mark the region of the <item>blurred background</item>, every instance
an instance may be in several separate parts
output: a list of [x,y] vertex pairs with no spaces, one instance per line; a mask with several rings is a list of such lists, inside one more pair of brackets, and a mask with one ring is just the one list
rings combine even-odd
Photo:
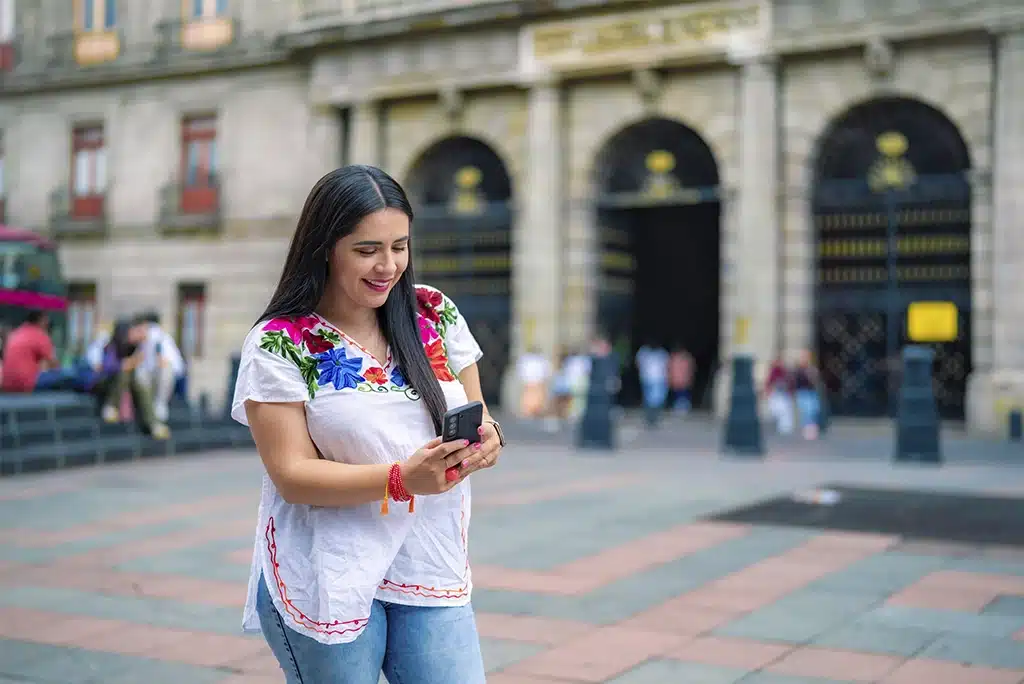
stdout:
[[728,361],[737,351],[754,355],[759,383],[774,361],[788,367],[809,354],[834,416],[892,416],[900,350],[910,341],[934,348],[934,389],[941,417],[984,431],[999,430],[1024,390],[1020,271],[1024,242],[1018,229],[1024,149],[1024,16],[1017,0],[757,0],[705,2],[458,0],[0,0],[0,206],[6,228],[0,246],[2,324],[10,331],[32,307],[49,310],[50,333],[63,368],[70,368],[114,322],[149,312],[180,350],[189,382],[183,392],[223,405],[231,378],[230,359],[274,288],[302,200],[319,175],[348,162],[380,165],[406,186],[417,211],[414,236],[418,277],[453,297],[483,345],[485,394],[494,405],[520,409],[525,386],[554,376],[598,334],[608,337],[622,360],[620,404],[638,406],[643,395],[636,353],[643,345],[688,359],[675,384],[695,409],[722,412],[728,401]]

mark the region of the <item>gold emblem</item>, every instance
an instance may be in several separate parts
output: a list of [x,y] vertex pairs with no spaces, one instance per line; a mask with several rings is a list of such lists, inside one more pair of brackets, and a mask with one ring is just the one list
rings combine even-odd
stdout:
[[482,178],[482,173],[478,167],[467,166],[459,169],[454,175],[455,189],[450,205],[452,213],[460,215],[475,215],[482,212],[484,200],[479,188]]
[[887,131],[876,138],[876,148],[881,155],[870,168],[868,176],[868,182],[873,191],[878,192],[907,188],[916,182],[916,173],[912,165],[905,157],[909,144],[907,138],[901,133],[894,131]]
[[666,199],[679,191],[679,186],[675,177],[670,174],[676,168],[676,159],[671,152],[664,150],[656,150],[649,153],[645,159],[645,164],[649,173],[644,182],[642,193],[646,198],[661,200]]

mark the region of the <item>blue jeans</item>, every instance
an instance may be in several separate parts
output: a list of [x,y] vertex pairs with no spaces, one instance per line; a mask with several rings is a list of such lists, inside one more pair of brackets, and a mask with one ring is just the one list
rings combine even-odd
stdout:
[[820,399],[816,390],[810,389],[801,389],[796,391],[796,402],[799,415],[800,425],[806,427],[819,424],[820,406]]
[[389,684],[485,684],[486,679],[479,638],[471,605],[459,607],[416,607],[378,601],[373,602],[368,625],[354,642],[327,646],[293,630],[285,624],[272,601],[265,582],[261,577],[257,597],[257,610],[263,634],[284,672],[287,684],[377,684],[382,670]]

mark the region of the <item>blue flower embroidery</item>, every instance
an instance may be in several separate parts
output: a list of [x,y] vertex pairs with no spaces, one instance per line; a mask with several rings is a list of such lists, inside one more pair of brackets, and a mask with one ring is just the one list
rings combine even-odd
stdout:
[[390,377],[391,381],[395,386],[400,387],[405,387],[407,383],[406,379],[399,368],[395,367],[391,372]]
[[360,358],[348,358],[344,347],[340,345],[329,350],[313,355],[317,362],[317,368],[319,372],[318,384],[323,387],[331,383],[336,391],[345,388],[355,388],[365,380],[360,372],[364,361]]

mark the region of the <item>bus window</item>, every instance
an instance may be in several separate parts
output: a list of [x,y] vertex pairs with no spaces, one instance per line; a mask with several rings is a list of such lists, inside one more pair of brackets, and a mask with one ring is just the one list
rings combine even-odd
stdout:
[[0,242],[0,286],[6,289],[21,290],[64,296],[64,286],[57,257],[53,251],[42,249],[35,245],[12,242]]

